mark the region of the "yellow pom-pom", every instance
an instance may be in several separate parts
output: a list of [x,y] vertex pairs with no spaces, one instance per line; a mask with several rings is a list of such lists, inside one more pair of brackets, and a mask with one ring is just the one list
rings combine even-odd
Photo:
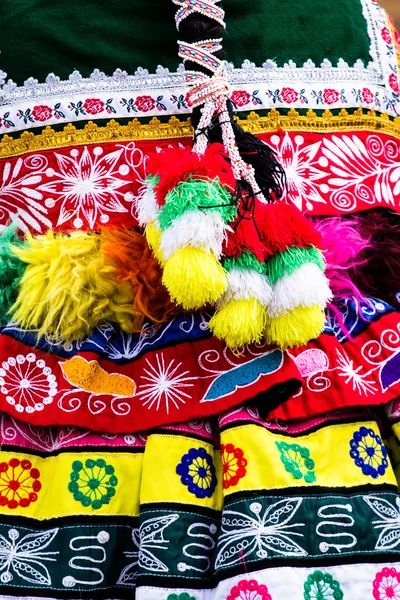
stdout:
[[133,320],[133,296],[131,286],[113,280],[114,268],[105,264],[103,257],[99,249],[99,238],[96,234],[76,233],[70,235],[58,234],[49,231],[45,234],[34,238],[28,234],[26,244],[12,247],[14,254],[27,265],[19,285],[19,292],[16,302],[10,309],[13,319],[24,328],[33,328],[38,330],[38,336],[49,335],[62,340],[71,341],[86,337],[98,324],[106,322],[118,322],[124,331],[131,332]]
[[154,255],[160,264],[164,267],[165,263],[164,256],[161,247],[161,238],[162,234],[160,229],[158,225],[154,220],[146,226],[145,233],[148,245],[152,250]]
[[259,343],[263,337],[266,325],[266,311],[262,304],[255,298],[232,300],[216,311],[209,324],[210,329],[217,338],[224,340],[228,347],[233,348],[237,348],[254,342]]
[[166,261],[163,276],[163,283],[168,290],[172,300],[181,305],[186,310],[194,310],[202,308],[207,304],[216,302],[227,289],[227,274],[212,252],[199,247],[186,246],[178,250]]
[[285,349],[289,347],[301,346],[306,344],[311,340],[317,338],[324,331],[325,315],[323,308],[317,304],[309,307],[299,306],[293,310],[279,316],[268,321],[265,333],[266,338],[269,343],[278,345],[280,348]]

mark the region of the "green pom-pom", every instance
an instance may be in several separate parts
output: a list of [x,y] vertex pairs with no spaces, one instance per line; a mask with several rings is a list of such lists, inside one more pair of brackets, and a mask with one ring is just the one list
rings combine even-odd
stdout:
[[224,260],[224,268],[228,271],[234,268],[245,271],[253,270],[262,275],[265,275],[267,271],[266,263],[261,263],[252,252],[245,251],[237,257],[229,257]]
[[179,184],[167,194],[165,204],[159,216],[159,223],[162,231],[171,226],[172,221],[180,217],[186,212],[192,210],[213,210],[221,214],[222,218],[225,223],[230,223],[236,218],[237,208],[236,202],[228,190],[222,186],[218,178],[212,181],[205,179],[189,179]]
[[9,310],[17,299],[19,284],[21,278],[25,270],[26,265],[12,253],[12,246],[16,246],[20,247],[24,242],[17,237],[17,224],[13,223],[3,230],[0,236],[0,325],[5,325],[10,320],[7,314]]
[[323,272],[325,269],[325,262],[321,251],[312,245],[311,247],[307,248],[291,247],[281,253],[277,253],[268,260],[266,265],[267,269],[267,275],[271,283],[273,284],[285,275],[290,275],[306,263],[315,263]]

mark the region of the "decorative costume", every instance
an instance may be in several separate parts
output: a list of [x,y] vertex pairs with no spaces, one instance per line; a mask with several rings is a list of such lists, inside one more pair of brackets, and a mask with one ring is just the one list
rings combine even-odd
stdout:
[[400,42],[392,21],[374,0],[326,0],[322,10],[313,0],[254,0],[250,7],[241,0],[149,0],[145,3],[33,2],[7,3],[1,14],[0,141],[0,598],[70,600],[400,600],[399,424],[400,418],[400,241]]

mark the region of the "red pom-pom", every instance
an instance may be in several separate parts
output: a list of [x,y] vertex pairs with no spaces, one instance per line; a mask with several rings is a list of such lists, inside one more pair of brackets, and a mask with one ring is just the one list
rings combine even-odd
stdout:
[[233,232],[228,233],[223,252],[225,256],[237,258],[242,252],[251,252],[255,255],[259,262],[263,263],[266,259],[268,255],[268,251],[261,239],[256,227],[254,220],[250,214],[249,214],[242,218],[238,218],[235,224],[232,225]]
[[313,223],[307,220],[302,214],[294,205],[283,202],[274,202],[276,203],[266,204],[257,203],[255,214],[258,229],[269,254],[273,254],[284,251],[290,247],[307,247],[311,245],[321,248],[321,236],[319,232],[315,230]]
[[193,152],[191,148],[187,147],[183,148],[177,147],[167,148],[161,152],[153,154],[148,161],[148,173],[159,176],[160,180],[155,189],[159,206],[164,206],[166,194],[180,183],[186,180],[190,177],[205,178],[213,180],[218,177],[221,183],[233,192],[235,188],[235,181],[231,166],[224,153],[223,144],[210,144],[204,155],[199,155]]

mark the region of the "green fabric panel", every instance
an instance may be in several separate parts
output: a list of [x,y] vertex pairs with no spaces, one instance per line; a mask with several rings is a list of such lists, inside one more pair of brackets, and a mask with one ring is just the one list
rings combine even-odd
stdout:
[[[178,64],[174,18],[175,8],[171,0],[130,0],[57,0],[2,0],[0,12],[1,49],[0,66],[19,84],[32,75],[41,81],[52,71],[64,79],[76,68],[86,77],[96,67],[110,75],[117,67],[132,73],[140,66],[154,72],[158,64],[174,69]],[[299,65],[310,58],[318,65],[326,57],[335,64],[340,57],[352,64],[358,59],[369,61],[369,40],[360,0],[325,0],[323,10],[319,10],[320,4],[313,0],[251,0],[251,11],[246,0],[225,0],[227,28],[225,43],[227,59],[239,67],[246,58],[260,65],[268,58],[276,59],[280,66],[292,58]]]

